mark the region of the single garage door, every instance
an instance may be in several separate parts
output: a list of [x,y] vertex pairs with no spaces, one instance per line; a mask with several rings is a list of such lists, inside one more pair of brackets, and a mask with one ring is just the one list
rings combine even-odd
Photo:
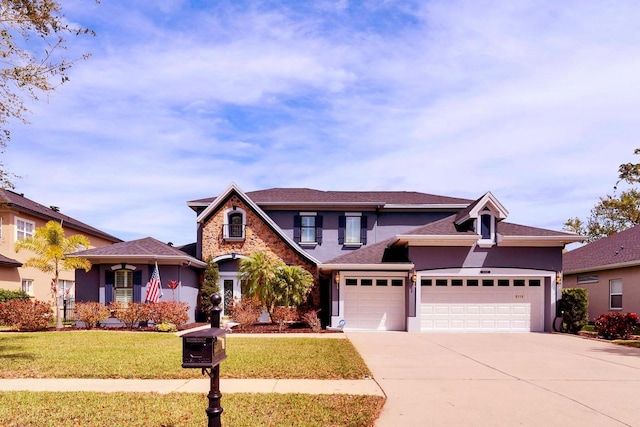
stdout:
[[544,330],[544,288],[542,278],[477,278],[422,278],[420,282],[421,288],[421,309],[420,318],[422,331],[498,332],[524,332]]
[[344,305],[344,318],[346,322],[345,328],[359,330],[405,330],[404,279],[382,278],[347,278],[345,282]]

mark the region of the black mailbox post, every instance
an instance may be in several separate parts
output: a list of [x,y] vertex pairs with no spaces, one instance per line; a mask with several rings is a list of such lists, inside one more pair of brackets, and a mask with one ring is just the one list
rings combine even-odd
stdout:
[[201,368],[203,374],[207,374],[210,378],[210,390],[208,395],[209,405],[206,411],[208,418],[208,427],[221,427],[220,417],[223,409],[220,405],[221,394],[219,388],[219,363],[226,358],[226,331],[220,328],[220,315],[222,310],[219,305],[222,300],[219,294],[215,294],[211,296],[212,305],[211,312],[211,328],[188,333],[182,336],[183,342],[182,368]]

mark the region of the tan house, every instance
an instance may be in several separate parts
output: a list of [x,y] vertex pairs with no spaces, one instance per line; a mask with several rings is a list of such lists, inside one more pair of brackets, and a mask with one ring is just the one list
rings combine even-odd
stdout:
[[[53,220],[61,223],[67,236],[75,234],[83,234],[89,238],[91,247],[101,247],[122,241],[115,237],[61,213],[56,206],[46,207],[25,197],[21,194],[5,189],[0,189],[0,288],[11,290],[23,290],[38,300],[54,302],[49,288],[52,280],[52,273],[46,273],[34,268],[27,268],[22,266],[25,261],[34,255],[28,251],[21,251],[17,254],[14,248],[15,242],[26,237],[31,237],[37,227],[44,226],[48,221]],[[75,293],[75,271],[62,271],[60,275],[59,288],[66,302],[73,301]]]
[[589,304],[589,320],[593,321],[601,315],[610,312],[631,312],[640,313],[640,225],[599,240],[563,254],[564,281],[563,287],[567,288],[576,287],[587,289]]

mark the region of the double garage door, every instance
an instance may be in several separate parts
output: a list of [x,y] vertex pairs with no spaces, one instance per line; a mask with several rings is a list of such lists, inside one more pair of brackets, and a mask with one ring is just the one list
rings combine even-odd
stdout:
[[405,290],[403,278],[368,278],[349,278],[345,279],[344,296],[344,318],[346,322],[345,328],[353,330],[362,330],[401,331],[405,330]]
[[420,327],[422,331],[499,332],[523,332],[544,330],[544,281],[540,278],[455,278],[438,277],[437,278],[421,278],[420,283],[421,300],[420,315]]

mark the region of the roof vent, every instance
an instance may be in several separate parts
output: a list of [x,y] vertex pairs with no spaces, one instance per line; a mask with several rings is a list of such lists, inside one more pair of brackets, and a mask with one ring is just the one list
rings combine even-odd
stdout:
[[59,212],[60,210],[61,209],[57,206],[50,206],[50,209],[55,212]]
[[173,243],[172,242],[168,242],[167,245],[171,247],[173,247]]

